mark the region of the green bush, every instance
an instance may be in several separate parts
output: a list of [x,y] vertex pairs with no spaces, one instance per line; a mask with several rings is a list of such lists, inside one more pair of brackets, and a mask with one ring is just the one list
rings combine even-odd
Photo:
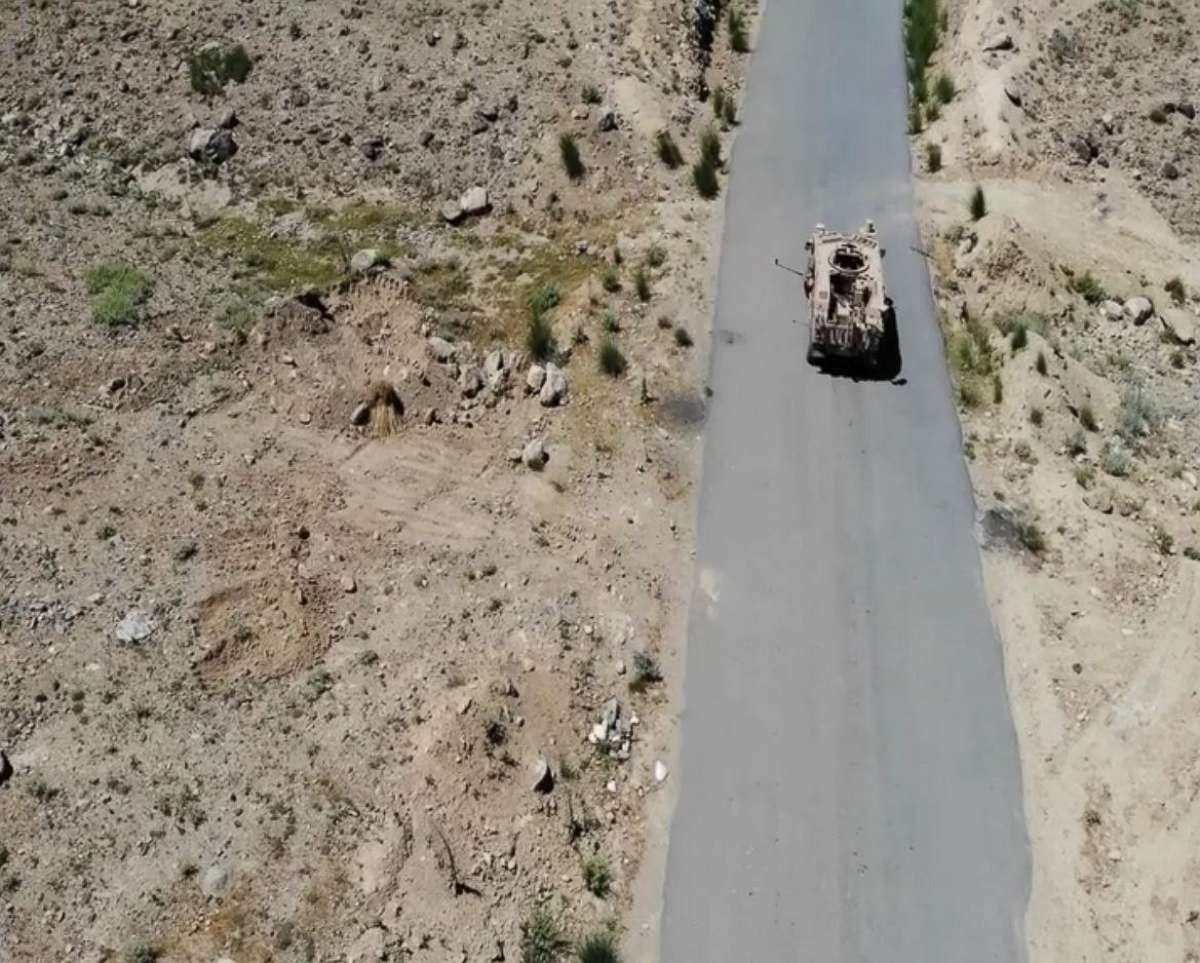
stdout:
[[1086,490],[1091,488],[1094,483],[1095,475],[1094,469],[1089,465],[1079,465],[1075,471],[1075,480],[1080,487]]
[[579,963],[620,963],[620,957],[615,937],[609,930],[599,930],[585,937],[576,948],[576,953]]
[[1131,473],[1133,465],[1132,458],[1123,446],[1116,442],[1110,440],[1105,446],[1101,456],[1101,465],[1106,473],[1115,477],[1125,477]]
[[621,284],[619,272],[615,266],[609,266],[605,270],[602,276],[601,281],[603,288],[610,293],[618,292],[621,288]]
[[560,302],[560,294],[555,284],[546,284],[540,286],[529,295],[529,307],[531,312],[535,314],[541,314],[557,306]]
[[676,345],[682,348],[687,348],[693,346],[693,339],[689,332],[682,326],[677,326],[674,330],[674,338]]
[[700,156],[702,161],[710,164],[715,168],[719,165],[721,154],[721,148],[719,136],[713,128],[709,127],[702,133],[700,141]]
[[723,86],[718,86],[713,91],[711,100],[714,118],[721,118],[724,110],[726,95],[725,90]]
[[1119,433],[1127,442],[1132,443],[1138,439],[1149,436],[1158,425],[1161,419],[1156,404],[1141,385],[1128,386],[1123,395],[1119,413]]
[[675,170],[683,164],[683,157],[670,132],[665,129],[656,133],[655,144],[656,152],[661,162],[669,169]]
[[1164,287],[1174,303],[1181,306],[1186,300],[1187,294],[1184,283],[1180,277],[1176,276],[1167,281]]
[[191,56],[188,61],[189,79],[192,89],[203,96],[214,96],[223,93],[225,85],[230,82],[241,83],[248,78],[254,63],[241,43],[228,46],[215,46],[206,48]]
[[938,78],[934,87],[934,94],[938,101],[943,104],[949,104],[954,98],[956,94],[956,87],[951,77],[947,74],[943,73]]
[[909,80],[912,85],[914,99],[925,100],[926,84],[926,74],[930,59],[938,47],[941,22],[938,0],[907,0],[904,11],[905,39]]
[[521,938],[520,943],[522,963],[557,963],[570,944],[557,918],[544,908],[537,908],[521,925]]
[[1094,411],[1089,404],[1085,404],[1080,407],[1078,414],[1079,420],[1083,428],[1090,432],[1096,432],[1098,429],[1098,423]]
[[940,113],[941,109],[938,100],[931,100],[926,103],[925,110],[925,119],[927,123],[934,123],[940,119]]
[[600,371],[614,378],[621,376],[627,370],[627,361],[616,342],[611,336],[606,336],[601,343],[598,350],[598,360]]
[[531,312],[529,319],[526,340],[526,345],[531,355],[535,360],[542,361],[552,358],[556,352],[556,343],[551,322],[541,312]]
[[1087,445],[1086,436],[1082,429],[1076,429],[1068,438],[1066,442],[1067,451],[1072,457],[1085,454],[1087,450]]
[[1025,548],[1036,555],[1042,554],[1046,547],[1046,539],[1038,526],[1032,522],[1025,522],[1019,526],[1019,537]]
[[119,262],[103,262],[92,269],[84,276],[87,289],[92,298],[93,317],[98,322],[111,328],[136,323],[142,306],[148,300],[154,289],[154,281],[150,275],[130,265]]
[[564,132],[560,135],[559,142],[560,154],[564,168],[569,178],[576,180],[581,179],[585,172],[585,168],[575,136],[568,132]]
[[1015,354],[1026,347],[1028,343],[1028,329],[1022,324],[1017,324],[1013,329],[1010,336],[1010,340],[1012,352]]
[[731,49],[737,53],[747,53],[750,47],[743,15],[736,7],[730,5],[727,16],[727,22]]
[[602,94],[598,87],[592,84],[587,84],[582,89],[581,96],[584,103],[594,105],[602,103]]
[[715,166],[711,163],[702,160],[693,165],[693,181],[696,188],[701,197],[707,199],[714,199],[719,193],[720,188]]
[[640,301],[645,302],[649,301],[651,297],[651,292],[649,278],[644,268],[639,267],[635,275],[635,290]]
[[732,95],[727,95],[724,101],[723,108],[721,116],[726,126],[731,127],[736,126],[737,122],[737,106],[736,101]]
[[1089,270],[1081,274],[1073,276],[1068,283],[1068,288],[1073,292],[1081,296],[1086,303],[1094,305],[1106,299],[1108,295],[1105,289]]
[[939,144],[927,143],[926,148],[927,169],[929,173],[936,173],[942,169],[942,150]]
[[585,886],[589,892],[598,897],[603,898],[609,894],[613,879],[611,867],[607,859],[602,854],[596,854],[584,859],[582,866],[582,873]]
[[923,131],[924,127],[922,112],[920,103],[915,99],[910,105],[908,116],[908,133],[915,136]]

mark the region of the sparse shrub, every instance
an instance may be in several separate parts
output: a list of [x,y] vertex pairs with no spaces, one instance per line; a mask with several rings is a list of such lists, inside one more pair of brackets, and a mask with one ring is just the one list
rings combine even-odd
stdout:
[[715,165],[708,161],[702,160],[693,165],[693,181],[699,195],[705,199],[713,199],[718,195],[720,187]]
[[979,406],[981,400],[977,388],[971,382],[962,382],[959,386],[959,394],[961,402],[965,408],[974,408]]
[[621,376],[627,370],[627,361],[614,339],[610,336],[606,336],[599,346],[598,355],[598,361],[600,369],[603,373],[615,378]]
[[612,308],[605,310],[604,321],[604,330],[609,333],[617,333],[621,331],[621,326],[619,318],[616,312]]
[[700,142],[700,156],[702,161],[711,165],[714,169],[719,166],[721,154],[721,146],[719,136],[712,127],[708,127],[701,135]]
[[934,123],[940,119],[941,109],[938,100],[931,100],[926,103],[924,113],[926,124]]
[[662,673],[657,661],[652,654],[646,651],[638,651],[633,657],[633,674],[628,688],[633,692],[642,692],[648,686],[662,681]]
[[1150,435],[1161,419],[1153,401],[1146,393],[1143,387],[1135,384],[1128,387],[1123,395],[1119,413],[1119,433],[1128,443]]
[[584,103],[592,105],[596,105],[601,103],[603,98],[601,92],[597,86],[593,84],[587,84],[582,88],[581,97]]
[[674,330],[674,339],[677,346],[681,348],[690,348],[693,344],[693,339],[689,332],[682,326],[676,326]]
[[601,278],[601,282],[604,290],[610,293],[617,293],[621,288],[620,276],[615,265],[610,265],[605,270]]
[[650,301],[651,293],[649,278],[644,268],[639,268],[635,275],[635,290],[640,301],[645,302]]
[[541,314],[557,306],[560,302],[560,294],[555,284],[546,284],[540,286],[530,294],[528,303],[531,312],[535,314]]
[[1132,459],[1127,450],[1118,442],[1111,440],[1105,445],[1101,458],[1101,466],[1106,473],[1115,477],[1127,477],[1132,470],[1133,464]]
[[737,103],[735,99],[732,95],[727,95],[724,102],[721,116],[726,126],[731,127],[736,126],[737,122]]
[[561,159],[565,170],[570,179],[575,180],[582,178],[585,172],[585,168],[575,136],[569,132],[563,132],[559,138],[559,146]]
[[612,869],[606,857],[600,854],[595,854],[584,859],[582,866],[583,880],[588,891],[600,898],[607,896],[610,891],[613,879]]
[[1200,561],[1200,548],[1193,546],[1188,546],[1183,551],[1184,557],[1191,561]]
[[1033,406],[1029,412],[1029,422],[1036,427],[1040,427],[1043,423],[1044,419],[1044,414],[1043,409],[1037,406]]
[[665,249],[659,245],[653,244],[647,251],[645,257],[645,262],[649,267],[654,268],[660,267],[665,263],[667,256]]
[[586,936],[577,946],[576,955],[579,963],[620,963],[620,957],[615,937],[610,930],[599,930]]
[[728,10],[727,21],[731,49],[737,53],[746,53],[750,50],[748,37],[743,14],[735,7],[731,5]]
[[910,106],[908,116],[908,133],[914,136],[920,134],[924,128],[924,122],[920,103],[915,97]]
[[526,345],[531,355],[535,360],[544,361],[553,357],[556,351],[556,343],[551,323],[545,315],[539,312],[531,312],[529,319],[526,340]]
[[1164,288],[1176,305],[1181,305],[1186,301],[1187,295],[1185,285],[1180,277],[1176,276],[1165,282]]
[[1156,124],[1165,124],[1167,121],[1167,115],[1161,107],[1155,107],[1149,111],[1149,119]]
[[1002,380],[999,374],[993,375],[992,385],[993,403],[997,405],[1002,404],[1004,393]]
[[675,170],[683,164],[683,157],[671,134],[668,130],[661,130],[656,134],[655,141],[656,152],[661,162],[669,169]]
[[1084,404],[1079,408],[1078,417],[1083,428],[1090,432],[1096,432],[1098,429],[1098,422],[1093,410],[1089,404]]
[[1159,553],[1166,556],[1173,554],[1174,548],[1174,539],[1170,532],[1160,525],[1155,525],[1152,531],[1152,542]]
[[536,908],[521,925],[521,938],[520,942],[522,963],[557,963],[570,944],[558,919],[544,908]]
[[191,56],[188,63],[189,79],[192,89],[197,93],[207,97],[223,94],[225,84],[231,81],[239,84],[245,81],[252,69],[254,63],[241,43],[228,46],[216,46],[208,47]]
[[948,74],[944,73],[938,77],[934,87],[934,94],[938,101],[943,104],[949,104],[954,98],[956,94],[956,86],[952,78]]
[[927,169],[928,173],[936,173],[940,171],[942,167],[942,150],[940,145],[928,142],[925,146]]
[[1028,332],[1026,327],[1022,324],[1017,324],[1011,331],[1010,340],[1011,348],[1014,355],[1026,347],[1028,343]]
[[495,747],[502,746],[507,739],[507,729],[504,723],[499,719],[493,719],[486,724],[485,729],[485,737],[490,745]]
[[974,189],[970,197],[968,208],[972,220],[976,221],[980,220],[986,215],[988,210],[985,195],[981,186],[977,185]]
[[725,90],[723,86],[718,86],[713,90],[711,101],[714,117],[720,119],[723,115],[726,96]]
[[161,953],[157,946],[151,944],[139,943],[129,949],[126,954],[127,963],[155,963],[160,959]]
[[1106,299],[1109,295],[1097,279],[1088,270],[1083,273],[1072,277],[1068,284],[1069,289],[1083,298],[1086,303],[1094,305]]
[[1019,527],[1018,533],[1022,544],[1026,549],[1036,555],[1040,555],[1046,550],[1046,538],[1035,522],[1024,522]]
[[1187,354],[1181,349],[1175,349],[1170,356],[1170,362],[1173,368],[1180,371],[1186,367],[1188,359]]
[[908,75],[912,88],[914,100],[924,100],[926,96],[926,73],[930,59],[938,46],[941,19],[938,0],[908,0],[904,8],[904,20]]
[[1075,479],[1078,485],[1084,489],[1090,489],[1094,483],[1095,475],[1094,469],[1089,465],[1079,465],[1075,471]]
[[1048,363],[1044,352],[1039,350],[1036,361],[1036,370],[1039,375],[1045,376],[1048,372]]
[[136,323],[141,307],[153,292],[154,282],[150,275],[130,265],[118,262],[104,262],[90,270],[85,277],[86,286],[92,298],[93,317],[97,322],[110,327],[116,327]]
[[1087,447],[1086,437],[1082,429],[1076,429],[1068,438],[1066,442],[1067,451],[1073,457],[1087,453]]
[[1036,464],[1037,460],[1028,441],[1021,439],[1014,444],[1014,452],[1021,461],[1032,464]]

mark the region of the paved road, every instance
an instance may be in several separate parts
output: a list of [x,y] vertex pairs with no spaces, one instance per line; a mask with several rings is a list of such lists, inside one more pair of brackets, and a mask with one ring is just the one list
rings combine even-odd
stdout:
[[[899,0],[767,0],[733,159],[715,320],[712,385],[699,520],[698,580],[689,633],[679,797],[670,838],[662,924],[662,963],[978,963],[1023,960],[1022,922],[1029,874],[1017,751],[1000,656],[982,587],[971,497],[924,265],[908,246],[916,241],[906,147]],[[888,245],[888,282],[897,305],[905,384],[863,383],[820,375],[805,365],[802,282],[772,266],[773,257],[801,263],[803,237],[816,221],[854,228],[870,215]]]

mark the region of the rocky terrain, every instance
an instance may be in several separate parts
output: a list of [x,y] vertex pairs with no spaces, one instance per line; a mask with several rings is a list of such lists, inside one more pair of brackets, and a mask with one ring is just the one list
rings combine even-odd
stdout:
[[719,203],[699,197],[689,164],[732,138],[741,65],[722,9],[645,0],[624,4],[411,3],[173,4],[158,0],[26,3],[0,41],[0,533],[0,961],[557,960],[585,933],[623,937],[635,879],[657,838],[643,831],[669,791],[677,661],[690,573],[692,507]]
[[1200,584],[1200,424],[1197,419],[1198,214],[1194,180],[1200,165],[1195,7],[1151,0],[1037,0],[1011,7],[984,0],[945,3],[941,42],[928,70],[928,100],[910,120],[925,230],[964,427],[964,449],[977,493],[986,578],[1004,648],[1023,765],[1035,878],[1026,925],[1032,960],[1191,960],[1200,958],[1200,881],[1190,846],[1200,828],[1195,802],[1200,744],[1194,713],[1200,666],[1195,644]]

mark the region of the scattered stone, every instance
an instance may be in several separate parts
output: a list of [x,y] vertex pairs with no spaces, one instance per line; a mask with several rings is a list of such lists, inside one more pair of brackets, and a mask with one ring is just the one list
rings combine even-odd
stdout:
[[474,398],[484,387],[484,380],[479,368],[473,365],[464,368],[459,377],[459,384],[464,396],[468,398]]
[[230,159],[238,152],[238,146],[230,130],[220,128],[198,129],[192,132],[189,142],[188,154],[196,162],[210,162],[218,165]]
[[124,643],[137,644],[147,639],[153,634],[155,627],[154,623],[138,610],[131,610],[116,627],[116,636],[117,640]]
[[1101,123],[1107,133],[1111,134],[1115,131],[1116,127],[1114,115],[1106,112],[1101,118]]
[[355,578],[348,573],[342,575],[340,581],[340,585],[343,591],[347,594],[354,594],[357,590],[357,584]]
[[1117,301],[1111,300],[1105,300],[1100,305],[1099,309],[1102,316],[1110,320],[1122,320],[1125,316],[1125,309],[1124,305]]
[[540,391],[545,383],[546,379],[546,370],[542,365],[536,364],[532,364],[529,369],[526,380],[526,384],[527,388],[530,393],[536,393]]
[[539,757],[535,762],[532,768],[534,776],[531,788],[534,792],[549,793],[554,785],[554,777],[550,765],[545,758]]
[[231,130],[239,125],[239,119],[235,111],[230,107],[222,116],[218,123],[218,128],[222,129]]
[[1189,102],[1181,102],[1176,105],[1177,111],[1189,120],[1193,120],[1196,115],[1196,110],[1194,105]]
[[1015,82],[1010,80],[1004,86],[1004,92],[1009,101],[1015,106],[1021,107],[1023,100],[1021,91]]
[[1166,334],[1176,343],[1182,345],[1190,345],[1196,343],[1196,318],[1185,309],[1173,308],[1167,308],[1160,312],[1160,321]]
[[494,349],[485,358],[483,368],[483,374],[488,386],[494,391],[499,392],[504,386],[507,379],[508,369],[504,352],[500,349]]
[[383,154],[385,143],[383,136],[373,135],[360,142],[359,149],[364,158],[370,161],[375,161]]
[[371,407],[367,402],[362,402],[356,406],[351,415],[350,421],[352,426],[360,427],[366,425],[370,416]]
[[1178,179],[1180,175],[1180,171],[1174,162],[1168,160],[1163,163],[1160,171],[1162,176],[1168,180],[1174,180]]
[[1135,296],[1125,301],[1125,313],[1138,325],[1142,324],[1154,314],[1154,308],[1152,302],[1144,296]]
[[1112,514],[1114,510],[1114,500],[1111,492],[1106,488],[1100,488],[1085,495],[1083,500],[1085,505],[1094,510],[1106,515]]
[[558,406],[564,399],[569,389],[565,375],[559,367],[552,363],[547,363],[545,370],[545,380],[539,393],[539,400],[542,405],[548,407]]
[[539,472],[548,461],[548,456],[542,439],[538,438],[530,441],[524,448],[520,455],[520,459],[526,467]]
[[350,264],[351,272],[355,274],[364,274],[378,268],[387,267],[388,259],[380,250],[373,248],[361,249],[353,255]]
[[605,106],[600,109],[598,123],[598,127],[600,131],[605,132],[616,130],[618,126],[617,116],[615,110],[609,106]]
[[654,778],[657,784],[665,781],[669,774],[669,770],[662,760],[656,760],[654,767]]
[[440,209],[440,214],[443,219],[449,223],[455,224],[462,220],[465,215],[463,208],[458,200],[447,200],[442,205]]
[[2,750],[0,750],[0,786],[2,786],[10,780],[13,774],[13,768],[7,754]]
[[474,215],[484,213],[490,208],[490,202],[486,189],[480,186],[476,186],[465,192],[458,201],[459,206],[465,215]]
[[458,352],[458,346],[438,336],[430,336],[427,342],[430,355],[437,361],[441,363],[449,363],[454,361]]

